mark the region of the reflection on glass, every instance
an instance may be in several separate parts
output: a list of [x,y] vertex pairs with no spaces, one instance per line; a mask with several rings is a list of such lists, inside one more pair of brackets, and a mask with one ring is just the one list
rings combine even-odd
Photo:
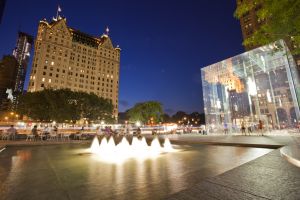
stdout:
[[[299,108],[300,87],[298,74],[295,63],[288,49],[283,41],[278,41],[273,44],[267,45],[239,55],[208,66],[201,69],[203,90],[204,108],[206,119],[206,124],[209,132],[218,132],[223,131],[225,125],[231,133],[240,130],[241,124],[253,129],[257,128],[258,121],[261,120],[265,129],[267,130],[288,128],[296,126],[300,119]],[[281,44],[282,48],[275,48]]]

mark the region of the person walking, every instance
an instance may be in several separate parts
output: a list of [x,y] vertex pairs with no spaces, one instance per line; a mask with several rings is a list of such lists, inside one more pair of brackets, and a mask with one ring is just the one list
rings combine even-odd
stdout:
[[17,139],[16,138],[17,131],[14,127],[14,125],[11,125],[9,129],[7,129],[7,133],[9,138],[13,140]]

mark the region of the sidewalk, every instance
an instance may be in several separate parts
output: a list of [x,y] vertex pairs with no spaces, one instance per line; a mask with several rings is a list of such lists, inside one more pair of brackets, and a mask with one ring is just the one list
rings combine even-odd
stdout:
[[294,143],[295,142],[295,138],[296,137],[287,135],[283,136],[253,136],[231,135],[217,135],[217,136],[194,134],[185,134],[181,135],[162,135],[158,137],[163,138],[168,137],[172,143],[176,143],[181,144],[181,143],[202,144],[218,145],[241,146],[250,147],[271,148],[275,149],[277,148]]
[[189,189],[181,191],[169,197],[168,200],[182,200],[211,199],[237,200],[244,199],[278,199],[295,200],[300,198],[300,168],[297,167],[287,162],[281,156],[279,150],[275,150],[263,156],[238,167],[212,178],[209,178],[197,184]]

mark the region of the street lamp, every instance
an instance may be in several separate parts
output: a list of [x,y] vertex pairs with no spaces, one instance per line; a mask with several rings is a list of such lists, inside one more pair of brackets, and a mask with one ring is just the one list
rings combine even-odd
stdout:
[[136,124],[137,127],[140,127],[141,126],[141,122],[139,121],[137,121]]

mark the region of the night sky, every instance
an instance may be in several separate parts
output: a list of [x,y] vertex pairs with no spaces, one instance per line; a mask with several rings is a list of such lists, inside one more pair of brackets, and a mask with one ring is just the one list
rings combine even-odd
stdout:
[[[203,109],[200,68],[243,52],[241,31],[239,22],[232,16],[237,4],[235,0],[221,0],[217,1],[203,0],[111,0],[86,0],[82,1],[66,0],[62,1],[48,0],[7,0],[6,7],[0,27],[0,56],[11,53],[16,43],[17,31],[20,30],[36,36],[38,21],[45,18],[49,21],[56,13],[58,3],[62,9],[62,15],[66,17],[69,26],[95,36],[100,36],[108,25],[113,43],[120,46],[122,50],[121,55],[119,100],[120,104],[120,111],[124,111],[138,102],[150,100],[158,100],[162,103],[166,112],[170,114],[180,110],[190,113],[194,111],[203,112]],[[30,68],[26,76],[28,81]]]

